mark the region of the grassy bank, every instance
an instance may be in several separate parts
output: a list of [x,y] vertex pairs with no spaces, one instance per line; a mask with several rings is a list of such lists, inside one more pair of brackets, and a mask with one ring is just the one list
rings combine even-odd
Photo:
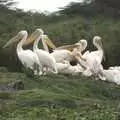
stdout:
[[21,73],[17,73],[1,72],[0,75],[0,82],[1,84],[5,84],[13,82],[20,80],[24,83],[25,90],[18,91],[12,92],[5,92],[1,91],[0,94],[0,119],[3,120],[58,120],[115,120],[119,117],[120,105],[120,87],[114,84],[109,83],[102,81],[97,80],[99,81],[92,80],[92,78],[88,78],[80,76],[74,76],[52,75],[42,76],[38,78],[34,78],[28,77],[25,74]]

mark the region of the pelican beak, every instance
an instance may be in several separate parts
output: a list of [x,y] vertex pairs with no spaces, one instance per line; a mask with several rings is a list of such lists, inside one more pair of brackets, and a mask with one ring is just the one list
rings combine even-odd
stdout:
[[74,44],[72,45],[68,45],[57,47],[56,50],[65,49],[69,50],[70,51],[74,51],[72,50],[80,45]]
[[103,43],[102,39],[100,39],[99,44],[100,46],[103,50],[103,59],[105,62],[106,59],[104,51]]
[[106,59],[104,50],[103,43],[101,40],[101,47],[103,50],[103,59],[105,62]]
[[22,37],[23,36],[18,33],[15,37],[11,38],[3,47],[4,48],[6,48],[18,42]]
[[45,41],[47,45],[51,48],[56,49],[56,47],[48,37],[46,35]]
[[103,57],[102,58],[104,62],[106,60],[105,51],[104,53],[104,48],[102,48],[103,50]]
[[103,50],[103,43],[101,38],[98,42],[98,43]]
[[41,34],[40,32],[36,30],[36,31],[31,34],[28,38],[24,44],[24,45],[28,45],[34,42]]

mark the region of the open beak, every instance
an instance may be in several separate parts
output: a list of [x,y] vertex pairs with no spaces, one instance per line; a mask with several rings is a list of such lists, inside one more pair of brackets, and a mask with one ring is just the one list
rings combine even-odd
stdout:
[[50,48],[55,49],[56,49],[56,47],[48,37],[46,37],[45,40],[46,43]]

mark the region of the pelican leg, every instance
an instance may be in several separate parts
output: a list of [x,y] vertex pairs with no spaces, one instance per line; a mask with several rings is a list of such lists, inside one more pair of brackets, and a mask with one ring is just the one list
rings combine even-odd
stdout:
[[82,74],[85,76],[90,77],[92,74],[93,73],[89,70],[91,69],[86,69]]
[[40,69],[38,68],[40,68],[38,64],[36,63],[34,63],[33,67],[34,75],[39,75]]
[[42,70],[42,66],[40,65],[39,64],[37,71],[39,76],[41,76],[43,74]]
[[37,75],[37,70],[34,70],[34,75]]
[[43,75],[46,75],[47,67],[43,67],[42,69]]
[[41,76],[43,74],[42,71],[39,71],[39,76]]
[[55,67],[53,71],[53,73],[57,74],[58,72],[57,67]]
[[102,75],[100,74],[98,75],[99,79],[100,79],[104,81],[107,79]]
[[41,76],[43,74],[42,67],[43,66],[39,66],[39,68],[38,75]]

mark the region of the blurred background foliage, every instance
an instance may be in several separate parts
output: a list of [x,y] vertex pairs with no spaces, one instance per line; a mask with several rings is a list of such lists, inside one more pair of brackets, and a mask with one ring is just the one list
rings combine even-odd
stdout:
[[2,48],[5,43],[11,38],[17,34],[20,30],[27,30],[29,34],[35,30],[37,28],[42,28],[56,46],[59,46],[67,44],[71,44],[76,42],[81,39],[85,39],[88,41],[88,45],[87,49],[91,51],[96,49],[93,47],[92,40],[93,36],[98,35],[102,37],[103,39],[104,50],[105,50],[106,61],[103,62],[104,67],[108,68],[106,67],[113,65],[120,65],[120,32],[120,20],[119,22],[120,16],[120,1],[118,0],[85,0],[82,2],[73,2],[66,6],[60,9],[59,11],[49,14],[34,12],[34,13],[30,11],[26,12],[20,9],[11,9],[13,5],[18,4],[12,0],[0,0],[0,16],[1,14],[0,21],[0,56],[1,54],[0,61],[0,66],[6,66],[10,69],[12,66],[12,70],[16,70],[16,64],[18,64],[18,60],[16,56],[16,53],[15,48],[5,49]]

